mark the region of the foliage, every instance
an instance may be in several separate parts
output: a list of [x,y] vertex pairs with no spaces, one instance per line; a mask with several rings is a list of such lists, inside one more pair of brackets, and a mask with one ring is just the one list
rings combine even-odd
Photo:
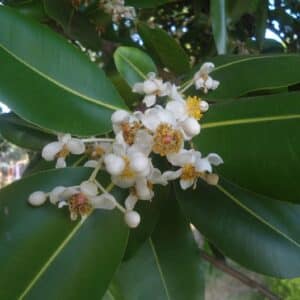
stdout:
[[286,280],[280,280],[276,279],[270,280],[272,289],[276,294],[280,295],[283,299],[288,300],[295,300],[299,299],[300,291],[300,281],[299,277],[294,279]]
[[[223,255],[256,272],[279,278],[300,277],[300,194],[298,184],[300,173],[300,140],[297,134],[300,128],[299,55],[290,53],[298,49],[298,40],[291,37],[298,33],[297,6],[294,0],[283,6],[279,0],[269,7],[267,1],[194,1],[142,0],[115,1],[112,10],[110,1],[50,0],[5,0],[0,7],[0,98],[13,112],[0,115],[0,133],[3,138],[36,153],[23,179],[0,190],[0,204],[4,211],[0,227],[1,299],[84,299],[88,292],[90,299],[203,299],[204,289],[201,260],[190,229],[190,222]],[[149,108],[153,101],[163,106],[186,107],[180,115],[176,110],[176,123],[166,126],[161,120],[162,131],[151,127],[168,109]],[[140,131],[152,138],[146,159],[142,150],[119,154],[119,147],[103,148],[102,142],[116,144],[119,138],[128,149],[133,145],[145,149],[148,141],[135,142]],[[122,181],[133,169],[134,163],[139,160],[157,168],[154,176],[135,170],[136,182],[125,186]],[[278,43],[270,46],[264,35],[266,28],[274,26],[274,20],[280,20],[285,47]],[[184,163],[168,154],[166,145],[174,142],[176,155],[182,144],[190,159],[195,158],[195,165]],[[152,196],[142,198],[138,183],[142,176],[145,188]],[[154,141],[162,136],[164,148],[155,147]],[[166,184],[174,176],[181,180],[153,188],[154,183]],[[149,111],[157,113],[156,117],[146,119]],[[224,159],[224,165],[211,169],[223,160],[214,151]],[[47,204],[37,209],[28,204],[34,205]],[[290,21],[292,31],[284,27]]]

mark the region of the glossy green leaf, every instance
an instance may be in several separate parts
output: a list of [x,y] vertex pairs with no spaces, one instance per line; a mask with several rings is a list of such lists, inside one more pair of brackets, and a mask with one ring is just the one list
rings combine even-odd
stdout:
[[121,75],[131,87],[136,83],[146,80],[148,72],[153,72],[158,73],[155,65],[151,58],[145,53],[137,48],[129,47],[119,47],[114,54],[114,60],[118,71]]
[[226,0],[211,0],[210,3],[210,14],[212,25],[213,34],[217,50],[219,55],[224,54],[226,54],[227,42],[227,33],[226,12]]
[[0,132],[1,136],[10,142],[21,147],[32,150],[41,150],[43,147],[45,145],[56,139],[54,135],[47,133],[27,122],[26,122],[19,118],[13,113],[5,114],[0,115]]
[[[61,185],[69,186],[78,184],[87,178],[92,171],[88,168],[72,168],[43,172],[25,178],[1,190],[0,195],[0,201],[2,216],[0,220],[0,237],[1,241],[0,258],[1,268],[0,299],[84,299],[88,294],[91,299],[99,299],[103,296],[122,257],[126,246],[128,231],[122,216],[117,210],[111,211],[95,210],[85,221],[77,222],[70,221],[68,209],[59,209],[50,204],[37,208],[30,207],[27,203],[27,198],[30,193],[36,190],[49,191],[56,186]],[[120,191],[116,190],[116,196],[120,198]]]
[[0,79],[0,94],[1,100],[20,116],[24,119],[43,127],[62,132],[68,132],[78,135],[90,135],[107,132],[111,129],[110,118],[113,111],[120,108],[125,108],[125,104],[103,72],[82,53],[64,39],[56,34],[46,27],[20,15],[7,7],[0,6],[0,62],[1,66]]
[[[177,42],[175,39],[170,36],[167,32],[162,29],[158,28],[153,28],[148,27],[145,23],[140,22],[138,25],[138,31],[142,39],[147,50],[160,62],[163,67],[167,67],[171,71],[178,75],[182,74],[188,71],[190,67],[189,64],[189,57]],[[169,52],[171,48],[171,53]]]
[[166,4],[173,1],[174,0],[126,0],[125,3],[125,4],[129,6],[133,6],[137,8],[153,8],[160,5]]
[[273,198],[286,201],[300,202],[299,178],[300,174],[300,141],[297,133],[300,129],[300,93],[294,92],[233,101],[212,106],[203,119],[202,132],[195,140],[196,147],[204,154],[216,152],[222,156],[224,164],[216,168],[217,172],[241,186]]
[[135,210],[138,211],[141,216],[141,223],[137,228],[130,231],[126,252],[124,258],[126,260],[132,257],[136,252],[146,241],[151,235],[158,221],[160,215],[160,211],[162,204],[168,196],[169,192],[169,187],[159,187],[155,189],[155,195],[151,202],[145,201],[138,201]]
[[260,273],[278,277],[283,277],[287,278],[300,276],[300,206],[270,199],[250,192],[242,189],[222,179],[218,187],[214,187],[200,181],[197,190],[190,189],[186,191],[182,191],[178,186],[177,191],[177,196],[186,215],[190,220],[200,231],[211,242],[227,256],[250,269]]
[[220,81],[220,85],[216,90],[209,93],[208,98],[215,100],[222,100],[235,97],[239,97],[253,91],[272,89],[289,86],[300,82],[300,56],[298,55],[288,54],[290,55],[264,55],[253,57],[247,57],[220,65],[219,67],[217,64],[215,69],[211,74],[213,78]]
[[64,30],[65,34],[71,38],[79,41],[85,46],[95,50],[100,49],[101,45],[101,39],[99,34],[96,29],[96,25],[91,22],[87,16],[76,11],[69,0],[43,0],[45,8],[47,15],[53,19],[61,25]]
[[204,284],[200,264],[200,257],[195,244],[193,238],[189,225],[185,220],[179,210],[175,198],[166,200],[167,205],[155,230],[152,237],[136,254],[133,258],[128,261],[122,263],[118,271],[114,280],[114,286],[123,297],[124,300],[139,300],[137,299],[150,300],[154,299],[161,300],[199,300],[203,299],[203,288]]

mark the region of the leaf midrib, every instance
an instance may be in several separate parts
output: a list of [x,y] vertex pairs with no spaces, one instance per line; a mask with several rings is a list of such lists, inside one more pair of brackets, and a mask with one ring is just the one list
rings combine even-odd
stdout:
[[149,243],[157,266],[159,275],[160,275],[161,281],[163,286],[168,300],[172,300],[171,299],[168,289],[167,284],[165,280],[161,266],[159,260],[158,255],[155,249],[155,247],[151,238],[149,238]]
[[62,89],[78,97],[79,97],[88,102],[90,102],[99,106],[102,106],[111,110],[125,109],[123,107],[119,107],[106,103],[101,100],[93,98],[90,97],[70,88],[70,87],[66,86],[49,76],[43,73],[33,66],[29,64],[12,52],[8,49],[2,44],[0,44],[0,48],[1,48],[20,63],[35,73],[52,83]]
[[228,198],[233,201],[233,202],[244,210],[257,220],[265,225],[287,240],[298,248],[300,249],[300,244],[294,240],[286,234],[271,224],[262,217],[257,214],[256,213],[256,212],[244,204],[237,198],[228,191],[223,187],[220,185],[215,186]]
[[293,114],[289,115],[282,115],[267,117],[247,118],[243,119],[239,119],[233,120],[234,119],[224,121],[212,122],[208,122],[201,125],[202,128],[204,129],[220,127],[231,126],[237,125],[259,123],[264,122],[283,121],[295,119],[299,119],[300,118],[300,114]]

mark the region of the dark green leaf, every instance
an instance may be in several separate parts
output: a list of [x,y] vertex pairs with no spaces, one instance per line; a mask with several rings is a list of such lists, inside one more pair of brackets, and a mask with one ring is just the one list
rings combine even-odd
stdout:
[[190,67],[189,64],[189,58],[185,52],[177,42],[165,31],[157,27],[157,28],[152,29],[145,24],[140,22],[138,25],[138,31],[144,42],[146,49],[148,49],[150,53],[156,57],[163,67],[167,67],[171,71],[178,75],[188,71]]
[[155,230],[153,236],[137,253],[131,260],[122,263],[118,271],[114,281],[114,287],[117,287],[124,299],[133,300],[143,299],[144,300],[166,300],[199,300],[203,299],[203,279],[200,264],[200,259],[199,254],[195,245],[189,225],[184,219],[178,208],[175,198],[169,200],[165,199],[167,205]]
[[153,72],[157,73],[156,67],[152,60],[147,54],[140,50],[136,48],[128,47],[119,47],[114,54],[114,58],[116,66],[118,71],[131,87],[136,83],[146,80],[148,72]]
[[0,133],[5,139],[14,144],[27,149],[36,150],[41,150],[45,144],[46,145],[57,138],[53,135],[43,131],[39,128],[27,122],[26,122],[19,118],[13,113],[5,114],[0,115]]
[[100,49],[101,43],[100,35],[96,29],[96,24],[94,24],[89,20],[88,16],[84,15],[77,11],[75,9],[72,5],[70,0],[43,0],[46,12],[48,15],[50,17],[60,24],[64,30],[65,34],[71,38],[79,41],[85,46],[95,50]]
[[197,190],[190,189],[186,191],[182,191],[178,186],[177,191],[177,196],[186,215],[195,226],[218,248],[226,255],[248,268],[260,273],[278,277],[295,277],[300,276],[300,206],[278,201],[258,195],[242,189],[222,179],[218,187],[214,187],[210,186],[205,183],[199,183]]
[[297,133],[300,129],[300,109],[299,92],[289,93],[238,100],[212,106],[203,120],[202,132],[195,142],[198,149],[204,154],[211,152],[218,152],[224,160],[224,164],[217,168],[217,172],[241,186],[273,198],[286,201],[300,202],[299,178],[300,174],[300,142]]
[[109,80],[105,77],[104,73],[83,54],[68,42],[45,27],[28,18],[23,17],[7,7],[0,6],[0,62],[1,66],[0,79],[0,94],[1,100],[20,116],[24,119],[43,127],[62,132],[68,132],[79,135],[90,135],[107,132],[111,129],[110,120],[111,113],[115,110],[126,106]]
[[225,4],[226,0],[211,0],[210,3],[210,13],[212,25],[213,34],[216,45],[217,51],[218,49],[218,54],[226,54],[227,43],[226,12],[226,6]]
[[[38,208],[32,208],[27,203],[28,194],[36,190],[50,191],[54,187],[60,185],[75,185],[87,179],[91,172],[89,168],[72,168],[42,172],[36,175],[27,177],[1,190],[0,195],[0,203],[2,213],[0,231],[1,246],[0,253],[1,270],[0,299],[84,299],[88,294],[91,299],[99,299],[103,296],[118,265],[123,255],[126,245],[128,230],[124,224],[123,217],[118,211],[109,211],[95,210],[85,221],[77,222],[72,222],[66,209],[58,209],[49,204]],[[115,190],[120,195],[119,191]]]

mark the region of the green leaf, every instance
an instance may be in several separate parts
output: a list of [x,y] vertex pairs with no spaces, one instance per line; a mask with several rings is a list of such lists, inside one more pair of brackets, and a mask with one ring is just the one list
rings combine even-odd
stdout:
[[125,2],[127,6],[133,6],[137,8],[154,8],[154,7],[169,3],[175,0],[126,0]]
[[80,41],[83,45],[87,47],[98,51],[101,47],[101,42],[100,35],[96,29],[96,24],[94,24],[89,20],[88,16],[76,11],[69,0],[43,0],[45,8],[47,15],[53,19],[61,25],[64,30],[65,34],[72,38],[72,39]]
[[300,202],[299,178],[300,174],[300,141],[296,132],[300,131],[300,111],[299,92],[294,92],[237,100],[221,104],[213,105],[203,119],[202,132],[195,140],[196,147],[205,155],[211,152],[217,152],[224,159],[224,164],[216,168],[217,172],[241,186],[267,196],[281,200],[288,201]]
[[138,201],[137,205],[136,205],[135,209],[141,216],[141,222],[139,226],[135,229],[131,230],[130,233],[127,246],[125,255],[125,259],[131,258],[136,252],[146,241],[151,235],[154,229],[157,224],[160,214],[161,205],[165,200],[168,196],[169,192],[169,187],[157,187],[154,192],[156,193],[150,204],[148,201]]
[[290,55],[264,55],[253,57],[249,56],[242,59],[226,63],[219,66],[217,65],[215,69],[211,74],[213,78],[220,81],[220,85],[216,90],[209,93],[208,98],[215,100],[223,100],[242,96],[250,92],[255,91],[280,88],[295,84],[300,82],[299,76],[300,74],[300,56],[298,55],[288,54]]
[[[146,48],[150,53],[156,57],[163,67],[167,67],[171,71],[178,75],[179,75],[188,71],[190,67],[189,62],[189,58],[185,52],[177,42],[175,39],[170,36],[167,32],[162,29],[158,28],[153,28],[148,27],[145,23],[139,22],[138,25],[138,31],[144,43]],[[170,49],[172,51],[170,54]]]
[[54,135],[47,133],[27,122],[26,122],[19,118],[13,113],[7,114],[0,114],[0,132],[1,136],[10,142],[21,147],[32,150],[42,150],[43,146],[51,142],[57,138]]
[[102,71],[82,53],[64,39],[42,25],[35,23],[32,19],[23,17],[7,7],[0,6],[0,62],[1,66],[0,79],[0,94],[1,100],[20,116],[24,119],[43,127],[62,132],[67,132],[78,135],[90,135],[107,132],[111,129],[110,118],[113,111],[120,108],[124,109],[125,105],[113,86]]
[[219,186],[215,187],[200,182],[196,190],[191,189],[183,191],[177,186],[177,196],[186,215],[190,220],[207,238],[211,242],[227,256],[248,268],[257,272],[268,275],[288,278],[300,276],[300,206],[278,201],[258,195],[242,189],[224,180],[221,180]]
[[210,3],[210,13],[212,25],[213,34],[218,54],[226,54],[227,43],[226,12],[226,0],[211,0]]
[[114,60],[118,71],[127,83],[132,87],[135,83],[143,81],[146,79],[149,72],[153,72],[158,73],[155,65],[151,58],[144,52],[136,48],[130,47],[119,47],[114,54]]
[[[71,168],[44,172],[28,177],[1,190],[0,195],[0,203],[3,214],[1,218],[0,235],[1,241],[0,258],[1,268],[0,299],[84,299],[87,294],[93,299],[99,299],[103,296],[117,267],[123,255],[126,245],[128,230],[124,224],[123,217],[118,211],[105,211],[98,209],[83,221],[75,222],[71,221],[67,209],[59,209],[50,204],[37,208],[30,207],[27,203],[28,195],[36,190],[49,191],[56,186],[60,185],[69,186],[78,184],[87,178],[92,171],[88,168]],[[120,198],[120,190],[115,190],[116,196]]]
[[203,288],[204,284],[200,264],[200,257],[195,244],[189,225],[184,219],[179,209],[175,199],[165,199],[167,205],[157,226],[152,237],[136,254],[133,258],[128,261],[122,263],[118,271],[114,280],[114,285],[122,295],[124,300],[136,300],[140,299],[147,300],[157,299],[162,300],[166,299],[171,300],[199,300],[203,299]]

